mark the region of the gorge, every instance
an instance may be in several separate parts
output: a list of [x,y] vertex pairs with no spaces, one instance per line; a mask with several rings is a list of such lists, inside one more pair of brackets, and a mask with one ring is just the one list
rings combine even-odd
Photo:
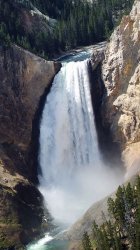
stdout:
[[[46,237],[38,241],[40,249],[47,241],[51,242],[53,236],[48,234],[51,230],[52,224],[59,225],[62,230],[74,222],[68,231],[63,234],[62,239],[71,241],[70,249],[81,250],[78,243],[86,230],[89,234],[94,220],[100,225],[102,221],[102,210],[106,216],[107,206],[107,198],[101,199],[116,189],[117,185],[123,182],[124,172],[121,165],[114,160],[112,152],[119,150],[119,156],[123,163],[128,178],[139,173],[140,159],[140,30],[139,22],[140,17],[140,1],[136,0],[129,16],[124,16],[120,24],[115,30],[107,43],[107,47],[101,51],[96,51],[93,46],[92,58],[85,61],[73,62],[65,63],[63,59],[62,65],[57,61],[48,61],[14,44],[7,44],[4,40],[0,46],[0,170],[0,250],[24,249],[27,244],[42,237],[47,232]],[[29,18],[33,28],[40,18],[45,25],[46,19],[38,14],[32,15],[29,9],[21,8],[18,0],[13,2],[17,10],[22,11],[22,24],[24,24],[24,15],[28,24]],[[54,249],[62,249],[61,241],[53,241]],[[8,2],[5,2],[5,17],[7,22],[6,11]],[[76,61],[80,60],[80,53],[78,53]],[[41,50],[38,54],[44,56]],[[22,45],[24,39],[20,37]],[[85,51],[82,56],[85,60]],[[11,27],[9,19],[7,24]],[[40,28],[38,24],[37,33]],[[75,223],[78,217],[81,218]],[[67,246],[62,247],[66,250]]]
[[[61,229],[66,229],[73,223],[89,208],[91,204],[101,199],[115,190],[119,184],[123,183],[123,173],[119,166],[112,165],[112,166],[105,164],[99,149],[97,131],[96,133],[95,119],[92,105],[90,87],[89,68],[90,60],[88,59],[83,61],[63,63],[62,67],[58,74],[55,77],[50,92],[47,96],[42,116],[40,127],[40,148],[39,159],[40,165],[39,184],[39,188],[44,198],[45,205],[49,210],[53,218],[53,223],[60,227]],[[45,238],[42,241],[42,246],[40,241],[34,245],[29,247],[29,249],[40,249],[45,242],[44,249],[50,249],[51,243],[51,238]],[[76,56],[80,61],[80,54]],[[49,240],[49,244],[47,247],[47,240]],[[54,243],[52,239],[52,249]],[[54,249],[58,249],[56,245]]]

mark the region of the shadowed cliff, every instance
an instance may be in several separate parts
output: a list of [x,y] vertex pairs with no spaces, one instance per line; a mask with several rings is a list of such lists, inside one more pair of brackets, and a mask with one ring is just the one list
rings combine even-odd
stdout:
[[43,200],[41,195],[35,186],[31,183],[37,183],[37,161],[39,129],[39,124],[40,118],[43,108],[45,98],[51,86],[51,83],[55,75],[62,65],[52,62],[48,62],[16,46],[6,47],[0,46],[0,101],[1,99],[0,108],[0,184],[1,182],[0,191],[1,202],[0,211],[0,246],[4,249],[9,246],[22,246],[22,242],[25,244],[42,232],[43,228],[42,226],[44,214],[44,209],[42,205]]

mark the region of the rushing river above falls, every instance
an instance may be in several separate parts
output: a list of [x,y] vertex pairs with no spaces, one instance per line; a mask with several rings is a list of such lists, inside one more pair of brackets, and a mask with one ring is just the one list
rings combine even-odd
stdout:
[[[55,76],[50,93],[48,94],[44,108],[40,128],[40,142],[39,161],[40,163],[39,188],[44,198],[44,203],[53,217],[55,225],[62,225],[63,230],[67,228],[73,223],[95,202],[111,192],[115,189],[118,183],[118,180],[115,173],[108,167],[104,165],[98,146],[98,141],[91,99],[89,74],[88,67],[91,50],[87,52],[83,51],[79,54],[73,55],[62,59],[63,65],[59,73]],[[67,250],[67,242],[55,240],[55,237],[47,234],[44,238],[28,247],[28,250]]]

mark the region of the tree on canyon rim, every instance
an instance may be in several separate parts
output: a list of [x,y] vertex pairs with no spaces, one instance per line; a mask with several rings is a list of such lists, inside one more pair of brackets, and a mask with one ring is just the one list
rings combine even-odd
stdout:
[[[108,198],[108,211],[110,215],[110,219],[108,222],[105,218],[103,224],[99,227],[94,221],[92,230],[92,234],[89,238],[85,233],[82,240],[89,241],[88,244],[91,245],[91,249],[95,248],[100,250],[101,249],[107,250],[112,249],[120,250],[121,249],[125,249],[140,250],[140,178],[138,175],[135,185],[132,186],[129,182],[127,186],[119,187],[116,193],[116,198]],[[84,244],[82,249],[87,250]]]

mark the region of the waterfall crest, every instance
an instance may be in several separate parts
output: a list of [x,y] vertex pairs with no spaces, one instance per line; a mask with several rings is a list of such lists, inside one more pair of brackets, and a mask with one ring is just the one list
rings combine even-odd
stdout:
[[43,195],[46,203],[54,219],[58,222],[70,224],[74,222],[93,202],[98,200],[108,193],[112,191],[112,185],[115,190],[116,185],[116,181],[110,181],[110,185],[108,182],[108,178],[112,177],[113,173],[109,170],[105,169],[99,150],[91,99],[89,78],[88,73],[88,60],[80,62],[71,62],[63,65],[60,71],[55,78],[52,86],[51,91],[47,97],[45,106],[43,111],[40,129],[40,151],[39,158],[41,169],[41,175],[39,176],[40,186],[39,188]]

